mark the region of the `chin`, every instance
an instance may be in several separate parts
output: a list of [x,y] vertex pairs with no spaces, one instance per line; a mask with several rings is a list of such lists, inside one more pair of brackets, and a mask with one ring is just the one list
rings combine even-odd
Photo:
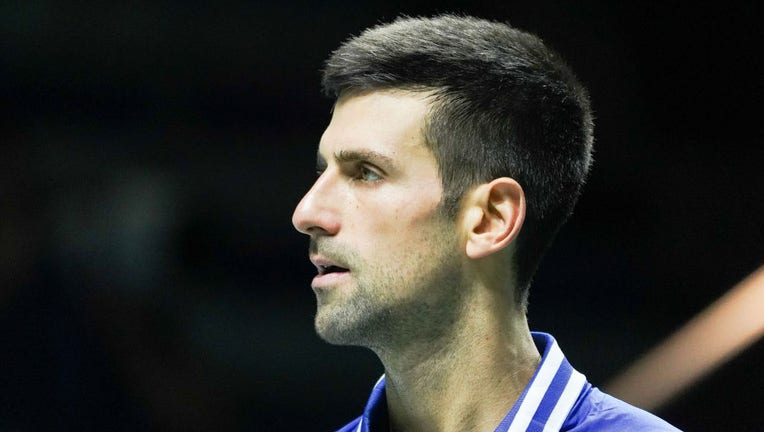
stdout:
[[315,319],[315,329],[317,334],[325,341],[331,344],[338,345],[345,345],[366,346],[369,338],[368,331],[362,330],[365,326],[352,319],[344,314],[331,313],[325,308],[320,307]]
[[336,345],[354,345],[353,341],[352,332],[335,322],[327,319],[318,314],[315,320],[315,329],[318,336],[326,342]]
[[332,329],[328,329],[316,327],[316,331],[319,337],[324,341],[328,343],[333,345],[346,346],[366,346],[362,342],[352,337],[346,333],[335,331]]

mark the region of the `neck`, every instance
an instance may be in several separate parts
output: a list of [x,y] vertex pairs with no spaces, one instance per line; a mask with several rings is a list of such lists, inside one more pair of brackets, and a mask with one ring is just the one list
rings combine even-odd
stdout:
[[376,350],[386,369],[386,394],[391,427],[394,432],[417,431],[493,431],[520,395],[532,377],[538,365],[540,356],[532,340],[524,314],[500,300],[488,297],[481,299],[471,299],[470,304],[439,337],[423,342],[419,341],[404,348]]

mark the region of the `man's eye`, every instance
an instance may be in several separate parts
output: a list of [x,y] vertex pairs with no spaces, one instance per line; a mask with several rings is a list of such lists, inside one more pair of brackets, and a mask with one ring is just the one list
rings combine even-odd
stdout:
[[365,166],[359,166],[358,179],[367,182],[379,182],[383,178],[375,171]]

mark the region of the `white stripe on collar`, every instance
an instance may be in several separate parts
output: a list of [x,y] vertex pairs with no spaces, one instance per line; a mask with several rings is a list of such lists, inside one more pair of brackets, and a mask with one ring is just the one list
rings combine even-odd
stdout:
[[549,349],[548,355],[543,360],[538,372],[532,382],[507,432],[522,432],[526,431],[550,385],[564,359],[562,352],[555,342]]
[[586,383],[586,379],[584,375],[574,370],[573,370],[562,394],[545,424],[544,432],[558,432],[562,427],[564,422],[571,410],[578,397]]

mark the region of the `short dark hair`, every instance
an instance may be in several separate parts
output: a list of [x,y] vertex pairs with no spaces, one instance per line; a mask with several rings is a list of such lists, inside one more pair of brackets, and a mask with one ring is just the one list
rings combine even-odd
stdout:
[[504,24],[467,16],[442,15],[430,18],[401,17],[388,24],[377,25],[344,42],[326,61],[322,82],[325,94],[336,98],[348,93],[398,89],[433,93],[433,99],[424,130],[425,139],[437,161],[444,190],[444,207],[449,214],[456,215],[465,192],[477,185],[499,177],[511,177],[520,183],[526,196],[527,210],[524,225],[518,237],[513,264],[516,270],[516,301],[526,308],[529,285],[540,261],[559,229],[571,213],[591,165],[593,124],[588,94],[564,61],[537,37]]

